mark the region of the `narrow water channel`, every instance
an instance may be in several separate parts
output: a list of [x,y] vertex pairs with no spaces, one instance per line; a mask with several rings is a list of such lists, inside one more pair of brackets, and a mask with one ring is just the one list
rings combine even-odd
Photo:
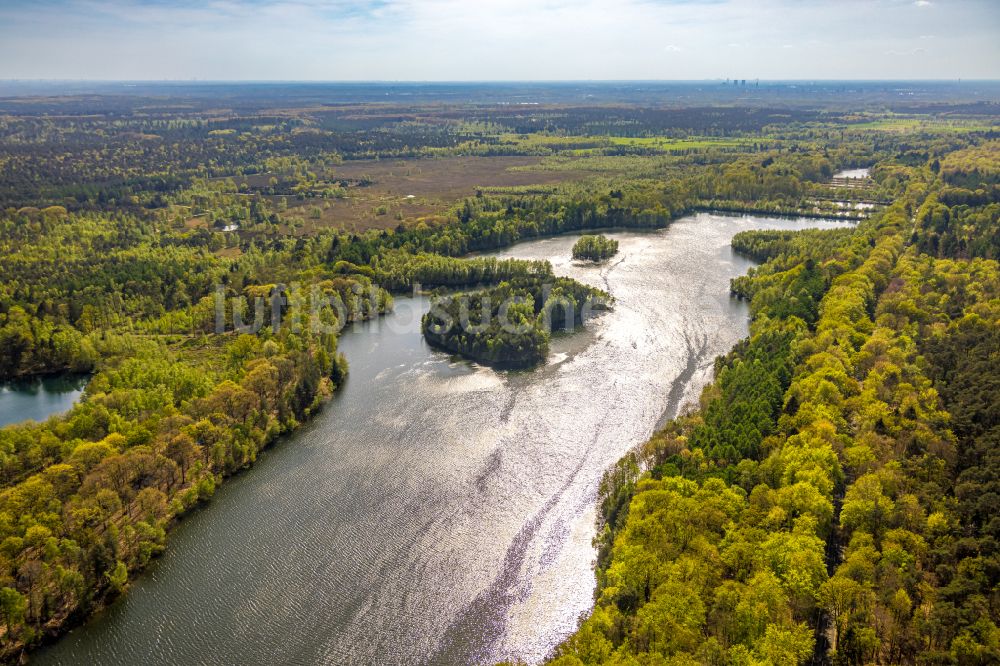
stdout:
[[595,495],[603,471],[696,396],[710,376],[713,360],[747,334],[747,308],[729,297],[729,280],[753,265],[730,250],[729,240],[738,231],[761,228],[799,229],[839,223],[698,214],[657,232],[608,234],[620,241],[620,253],[604,266],[585,266],[569,261],[574,235],[522,243],[501,255],[551,260],[557,272],[609,290],[617,299],[616,309],[593,320],[584,332],[554,339],[549,365],[531,372],[503,373],[459,361],[425,346],[417,326],[427,300],[399,298],[395,314],[350,329],[340,339],[352,371],[346,386],[315,420],[262,456],[254,468],[225,484],[211,504],[189,518],[173,533],[165,556],[140,577],[123,600],[33,659],[40,664],[272,664],[277,663],[442,664],[490,663],[507,657],[538,662],[570,631],[592,602]]

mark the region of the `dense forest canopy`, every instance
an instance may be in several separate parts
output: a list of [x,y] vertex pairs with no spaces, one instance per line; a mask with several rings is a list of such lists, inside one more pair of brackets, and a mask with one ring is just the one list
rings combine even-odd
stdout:
[[[862,85],[863,108],[845,109],[835,89],[808,98],[783,88],[766,99],[736,104],[729,91],[713,90],[689,104],[623,104],[620,90],[585,105],[568,103],[564,91],[535,106],[441,102],[325,104],[308,85],[280,103],[252,86],[213,97],[195,85],[184,105],[125,95],[0,99],[0,379],[73,371],[93,374],[81,401],[65,415],[0,429],[0,656],[9,661],[107,603],[165,546],[167,531],[230,475],[253,463],[262,449],[315,413],[348,372],[336,344],[342,326],[387,312],[394,292],[440,288],[484,296],[521,295],[524,333],[431,331],[437,344],[488,363],[539,362],[568,308],[596,295],[578,283],[556,279],[548,264],[473,256],[529,238],[588,229],[658,229],[690,211],[708,209],[857,220],[857,228],[829,231],[747,233],[734,239],[734,249],[764,263],[731,285],[751,305],[751,337],[717,362],[716,377],[695,411],[680,417],[609,472],[602,483],[597,607],[556,655],[558,663],[801,663],[815,657],[841,663],[988,663],[1000,658],[997,528],[993,507],[997,480],[998,209],[996,109],[982,102],[901,105],[892,92]],[[840,169],[870,166],[870,176],[845,186],[831,178]],[[461,305],[453,294],[436,302],[444,312]]]

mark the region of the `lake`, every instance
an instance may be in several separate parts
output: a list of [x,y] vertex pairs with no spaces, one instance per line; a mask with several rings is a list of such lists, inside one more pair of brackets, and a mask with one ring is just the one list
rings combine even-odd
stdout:
[[314,664],[465,664],[517,658],[536,663],[570,632],[592,604],[596,492],[603,471],[696,397],[711,376],[714,359],[748,334],[748,306],[730,297],[729,279],[745,273],[753,263],[730,250],[730,238],[741,230],[844,226],[840,223],[701,213],[677,221],[664,231],[607,233],[620,242],[620,252],[603,266],[585,265],[569,260],[577,234],[524,242],[497,255],[552,261],[555,271],[611,292],[618,299],[614,310],[591,320],[584,332],[554,337],[548,365],[529,372],[499,372],[458,360],[428,347],[419,335],[419,318],[429,305],[425,298],[398,298],[395,313],[345,330],[339,343],[352,368],[346,385],[314,420],[261,456],[254,468],[226,483],[208,506],[190,516],[172,533],[166,554],[135,581],[125,598],[32,659],[39,664]]
[[79,398],[89,379],[88,375],[62,375],[0,383],[0,427],[30,419],[38,421],[45,420],[48,416],[68,411]]

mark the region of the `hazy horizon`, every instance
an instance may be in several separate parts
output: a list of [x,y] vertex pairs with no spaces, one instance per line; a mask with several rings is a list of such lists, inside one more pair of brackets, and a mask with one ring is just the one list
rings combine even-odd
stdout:
[[476,4],[452,0],[212,0],[202,3],[191,0],[17,0],[0,5],[0,79],[74,81],[354,82],[493,82],[712,81],[730,78],[776,81],[909,81],[994,80],[1000,73],[1000,5],[984,0],[905,0],[849,1],[835,4],[786,0],[622,0],[611,4],[594,0],[485,0]]

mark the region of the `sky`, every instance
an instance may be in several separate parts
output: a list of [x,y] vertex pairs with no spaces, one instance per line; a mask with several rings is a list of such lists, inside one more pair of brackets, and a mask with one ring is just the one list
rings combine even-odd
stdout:
[[91,0],[0,0],[0,79],[397,81],[581,80],[838,79],[1000,79],[1000,0],[605,0]]

